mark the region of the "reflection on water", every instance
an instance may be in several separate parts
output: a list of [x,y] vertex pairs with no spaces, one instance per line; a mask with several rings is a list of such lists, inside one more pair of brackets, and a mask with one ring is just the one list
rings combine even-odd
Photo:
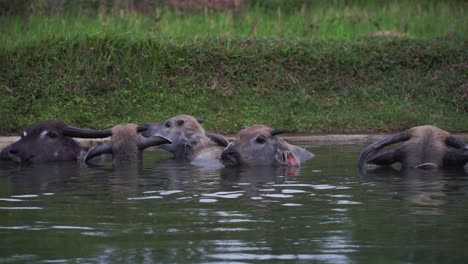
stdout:
[[8,163],[0,163],[0,262],[33,262],[138,263],[314,263],[450,262],[466,262],[468,254],[464,248],[464,235],[468,230],[468,171],[401,171],[389,168],[368,169],[364,175],[357,175],[356,159],[363,146],[359,145],[309,146],[317,156],[300,168],[288,169],[277,167],[231,168],[202,168],[168,159],[166,155],[158,151],[146,152],[144,163],[129,167],[113,168],[109,158],[90,166],[74,163],[19,166]]

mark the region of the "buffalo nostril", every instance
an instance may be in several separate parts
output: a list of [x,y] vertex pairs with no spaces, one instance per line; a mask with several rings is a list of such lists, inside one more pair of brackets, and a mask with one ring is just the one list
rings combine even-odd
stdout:
[[18,155],[19,151],[18,153],[18,150],[14,149],[11,149],[7,152],[11,155]]

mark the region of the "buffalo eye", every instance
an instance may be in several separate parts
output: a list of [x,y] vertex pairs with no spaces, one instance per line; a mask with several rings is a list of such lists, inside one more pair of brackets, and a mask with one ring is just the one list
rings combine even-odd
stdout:
[[165,127],[170,128],[172,125],[173,124],[169,121],[168,120],[165,124]]
[[266,142],[266,138],[263,136],[259,136],[256,138],[256,142],[259,144],[264,144]]
[[47,135],[49,138],[57,138],[57,134],[54,132],[48,132]]

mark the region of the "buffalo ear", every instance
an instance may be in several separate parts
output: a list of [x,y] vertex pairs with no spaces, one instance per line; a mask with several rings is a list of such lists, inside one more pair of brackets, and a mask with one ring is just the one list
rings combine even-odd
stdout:
[[270,132],[271,136],[273,136],[284,133],[288,132],[288,130],[286,129],[274,129]]
[[457,149],[468,148],[468,145],[467,145],[462,141],[452,136],[448,136],[446,140],[446,144],[449,146]]
[[315,157],[316,156],[312,153],[303,148],[296,146],[291,145],[289,144],[292,152],[301,160],[299,161],[305,161]]
[[142,125],[144,126],[138,126],[137,128],[137,132],[140,133],[141,133],[147,130],[148,128],[148,126],[146,125]]
[[296,146],[290,144],[285,141],[281,140],[280,142],[280,146],[275,157],[278,162],[289,166],[299,166],[301,162],[305,161],[314,157],[315,157],[315,155],[303,148]]
[[229,141],[221,135],[213,133],[205,133],[205,134],[210,140],[214,142],[220,146],[225,147],[229,144]]

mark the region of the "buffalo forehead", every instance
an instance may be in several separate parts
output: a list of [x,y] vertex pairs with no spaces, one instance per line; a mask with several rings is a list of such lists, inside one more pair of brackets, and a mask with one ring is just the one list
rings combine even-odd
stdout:
[[272,128],[262,125],[255,125],[244,129],[240,131],[238,135],[240,138],[245,137],[250,137],[259,135],[263,135],[268,136],[272,130]]

